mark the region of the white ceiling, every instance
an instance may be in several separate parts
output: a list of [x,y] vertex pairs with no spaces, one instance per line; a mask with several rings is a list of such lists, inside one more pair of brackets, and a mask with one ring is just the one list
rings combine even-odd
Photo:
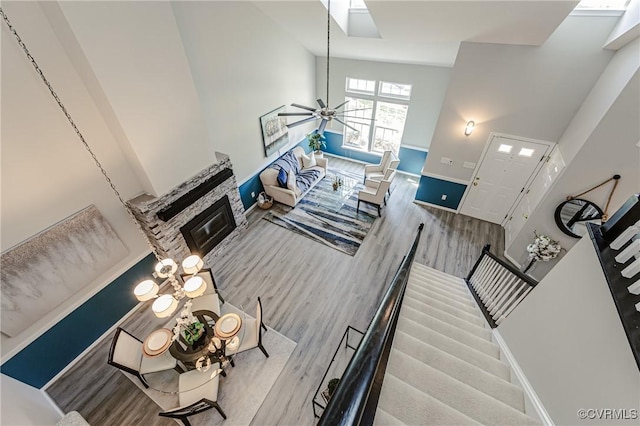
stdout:
[[[446,1],[417,0],[411,1],[389,0],[367,0],[366,4],[381,35],[382,39],[347,37],[333,20],[331,27],[331,56],[376,61],[448,66],[453,65],[461,41],[513,44],[538,45],[543,43],[574,8],[578,1],[560,0],[546,1],[542,0],[488,1],[481,0],[463,1],[452,0]],[[326,56],[326,36],[327,12],[320,0],[300,1],[253,1],[254,5],[289,33],[316,56]],[[332,0],[336,2],[349,0]]]

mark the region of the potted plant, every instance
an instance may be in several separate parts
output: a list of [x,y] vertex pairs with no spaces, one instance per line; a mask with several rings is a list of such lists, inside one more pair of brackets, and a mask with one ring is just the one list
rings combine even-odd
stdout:
[[335,391],[338,385],[340,379],[338,378],[334,378],[330,380],[329,381],[327,387],[322,393],[323,399],[324,397],[325,402],[329,403],[328,402]]
[[306,136],[309,142],[309,147],[315,152],[316,156],[321,154],[321,148],[326,148],[326,142],[325,144],[326,139],[323,134],[315,133],[311,133]]
[[185,342],[194,349],[205,344],[206,336],[204,325],[191,313],[191,299],[185,303],[185,304],[179,316],[176,320],[176,325],[173,330],[174,334],[172,340],[175,340],[179,338],[181,334]]

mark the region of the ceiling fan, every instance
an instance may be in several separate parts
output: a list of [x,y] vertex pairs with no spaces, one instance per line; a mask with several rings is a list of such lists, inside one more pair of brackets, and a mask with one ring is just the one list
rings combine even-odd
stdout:
[[323,134],[327,124],[331,121],[334,120],[351,129],[359,133],[358,129],[346,123],[343,119],[347,118],[356,119],[363,119],[363,118],[345,115],[350,112],[358,111],[371,108],[366,108],[350,110],[339,112],[339,109],[349,102],[349,100],[345,101],[333,108],[329,108],[329,97],[330,41],[330,28],[331,16],[330,12],[331,0],[328,0],[327,9],[327,62],[326,103],[321,99],[317,99],[318,108],[294,103],[290,105],[307,111],[305,112],[291,112],[279,113],[278,116],[301,116],[308,117],[286,125],[290,128],[312,121],[320,119],[321,121],[317,130],[318,134]]

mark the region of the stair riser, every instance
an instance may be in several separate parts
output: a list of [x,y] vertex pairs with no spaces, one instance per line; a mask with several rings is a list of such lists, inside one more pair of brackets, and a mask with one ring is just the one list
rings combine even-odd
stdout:
[[423,315],[427,315],[445,322],[460,329],[474,334],[487,340],[491,340],[493,338],[490,330],[460,319],[457,317],[443,311],[436,309],[429,309],[429,306],[407,299],[403,301],[403,310],[405,307]]

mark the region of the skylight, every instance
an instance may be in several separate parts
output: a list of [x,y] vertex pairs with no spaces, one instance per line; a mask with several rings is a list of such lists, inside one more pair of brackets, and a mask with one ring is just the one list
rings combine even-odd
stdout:
[[575,8],[574,10],[579,11],[625,11],[630,0],[582,0]]

